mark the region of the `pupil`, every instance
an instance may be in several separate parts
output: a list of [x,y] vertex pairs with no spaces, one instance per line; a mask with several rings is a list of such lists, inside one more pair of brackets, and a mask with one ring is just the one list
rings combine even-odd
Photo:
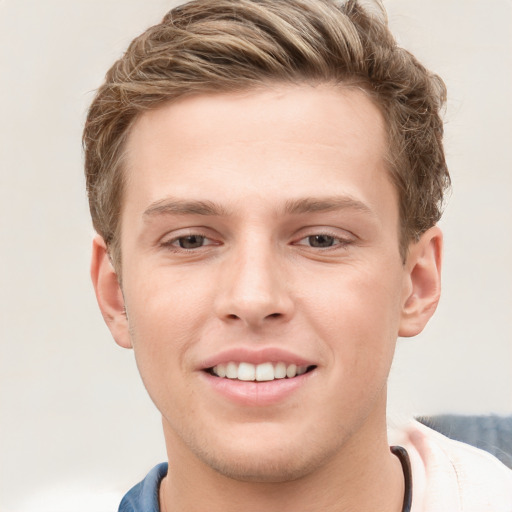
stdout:
[[204,241],[204,237],[199,235],[193,235],[189,236],[183,237],[179,239],[179,243],[180,247],[186,249],[190,249],[197,248],[202,246]]
[[327,235],[313,235],[315,236],[311,236],[307,239],[312,247],[329,247],[333,245],[334,243],[334,237]]

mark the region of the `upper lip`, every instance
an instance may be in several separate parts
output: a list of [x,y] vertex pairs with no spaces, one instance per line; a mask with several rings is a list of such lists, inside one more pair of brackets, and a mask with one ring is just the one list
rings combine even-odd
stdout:
[[208,369],[220,364],[226,364],[229,362],[234,362],[238,363],[243,362],[250,363],[255,365],[267,362],[282,362],[288,364],[294,364],[298,366],[311,366],[316,364],[311,360],[307,359],[292,352],[278,347],[263,347],[255,348],[239,347],[224,350],[203,360],[200,365],[201,370]]

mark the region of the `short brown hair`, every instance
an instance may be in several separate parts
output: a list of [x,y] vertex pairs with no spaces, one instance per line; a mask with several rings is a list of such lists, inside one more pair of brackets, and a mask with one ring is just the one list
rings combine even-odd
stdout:
[[110,69],[89,110],[83,136],[88,197],[94,226],[107,244],[115,262],[120,263],[119,236],[120,214],[123,191],[123,150],[131,126],[142,113],[168,101],[189,95],[214,92],[234,92],[261,87],[269,83],[328,83],[359,86],[367,91],[384,115],[388,131],[390,174],[398,190],[401,227],[401,254],[404,259],[409,242],[416,239],[439,220],[445,191],[450,183],[442,145],[443,128],[440,111],[445,101],[446,90],[441,78],[427,70],[407,51],[397,45],[387,26],[385,11],[377,0],[371,12],[360,6],[357,0],[342,2],[334,0],[195,0],[170,11],[159,24],[150,28],[132,42],[126,52]]

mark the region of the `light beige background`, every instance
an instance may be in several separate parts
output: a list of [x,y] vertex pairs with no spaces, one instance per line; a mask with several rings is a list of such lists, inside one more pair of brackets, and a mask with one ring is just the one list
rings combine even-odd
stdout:
[[[85,197],[80,139],[86,109],[106,70],[135,34],[160,19],[173,2],[161,0],[0,0],[0,472],[0,510],[4,512],[99,512],[116,510],[121,495],[153,466],[165,458],[159,417],[139,381],[132,354],[115,346],[98,312],[88,276],[88,259],[92,235]],[[443,298],[436,316],[424,333],[414,340],[401,340],[390,382],[391,410],[406,413],[512,413],[512,98],[512,2],[503,0],[387,0],[390,22],[400,42],[446,79],[450,98],[446,115],[446,151],[453,179],[453,192],[442,224],[446,238]]]

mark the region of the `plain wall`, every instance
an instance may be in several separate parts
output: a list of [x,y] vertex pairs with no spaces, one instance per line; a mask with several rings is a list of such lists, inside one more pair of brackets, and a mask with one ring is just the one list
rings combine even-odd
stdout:
[[[97,308],[88,272],[92,234],[82,176],[81,132],[87,106],[106,71],[135,35],[160,18],[175,3],[161,0],[0,0],[0,412],[0,510],[7,512],[97,512],[117,509],[119,498],[155,464],[166,459],[159,416],[140,383],[132,353],[115,346]],[[446,151],[454,186],[442,224],[445,234],[444,294],[436,315],[423,334],[414,339],[400,340],[390,380],[390,411],[401,413],[512,413],[512,104],[510,90],[512,79],[512,2],[493,0],[484,3],[473,0],[387,0],[390,23],[400,42],[446,80],[449,96],[446,118]]]

